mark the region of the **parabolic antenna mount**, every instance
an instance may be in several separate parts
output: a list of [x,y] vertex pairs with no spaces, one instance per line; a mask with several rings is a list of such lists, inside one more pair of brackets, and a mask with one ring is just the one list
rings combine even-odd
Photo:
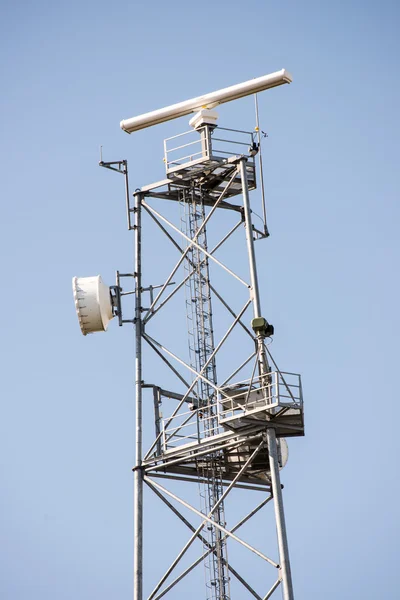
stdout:
[[106,331],[110,320],[114,317],[113,306],[113,302],[110,289],[102,280],[100,275],[92,277],[73,277],[72,284],[76,311],[78,317],[81,330],[84,335],[101,331]]

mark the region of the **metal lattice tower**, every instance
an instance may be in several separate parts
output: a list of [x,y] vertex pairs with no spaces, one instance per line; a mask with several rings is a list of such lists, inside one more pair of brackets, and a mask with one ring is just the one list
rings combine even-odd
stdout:
[[[174,137],[164,143],[167,179],[142,188],[135,193],[135,206],[128,209],[135,219],[136,251],[135,284],[136,306],[135,321],[137,345],[137,412],[141,413],[141,399],[147,388],[152,388],[155,400],[155,441],[134,468],[137,495],[135,516],[136,550],[135,600],[142,600],[142,488],[143,482],[190,528],[192,535],[148,596],[148,600],[158,600],[169,593],[203,561],[206,567],[206,599],[225,600],[232,597],[232,580],[244,587],[250,596],[267,599],[282,585],[284,600],[293,600],[293,594],[279,471],[285,463],[286,443],[283,438],[304,434],[302,393],[299,375],[280,371],[264,341],[273,334],[273,328],[262,315],[254,245],[255,240],[266,238],[265,225],[260,231],[253,225],[249,191],[256,189],[256,156],[258,148],[254,134],[235,130],[227,130],[206,123],[186,135],[198,137],[186,144]],[[179,252],[179,259],[154,298],[154,286],[143,287],[141,259],[142,212]],[[185,296],[189,361],[158,339],[150,331],[154,321],[184,290]],[[279,558],[277,562],[237,535],[236,531],[273,499]],[[227,540],[234,541],[278,570],[278,578],[261,597],[228,557]],[[163,386],[143,379],[141,349],[143,340],[176,376],[181,386],[180,390],[165,390]],[[248,283],[215,256],[219,249],[244,227],[249,268]],[[234,526],[227,527],[226,504],[234,490],[263,491],[268,495]],[[243,348],[249,343],[250,355],[238,363],[240,352],[229,353],[231,362],[230,375],[221,382],[217,372],[217,358],[239,326],[244,336]],[[233,295],[244,300],[241,310],[231,307],[231,298],[217,289],[211,275],[211,266],[223,269],[243,291]],[[202,502],[200,509],[160,483],[160,477],[170,484],[177,480],[200,484]],[[213,326],[214,302],[227,311],[232,320],[225,334],[216,341]],[[209,226],[222,213],[234,221],[233,226],[209,247]],[[152,204],[158,201],[172,201],[181,208],[176,225]],[[182,566],[188,550],[197,539],[203,543],[203,554],[189,566]],[[178,506],[190,510],[202,520],[197,527],[187,522]],[[249,308],[254,312],[250,330],[242,320]],[[191,155],[178,158],[176,151],[185,152],[187,144],[191,146]],[[150,302],[141,300],[148,290]],[[238,373],[248,377],[237,382]],[[200,149],[195,153],[192,146],[197,143]],[[183,570],[173,579],[179,565]]]
[[[179,585],[189,577],[200,564],[205,565],[207,591],[191,588],[190,599],[225,600],[250,598],[268,600],[280,587],[284,600],[294,600],[280,474],[287,461],[286,438],[304,435],[303,399],[300,375],[280,370],[268,347],[275,329],[263,315],[254,242],[268,238],[264,198],[261,205],[262,227],[254,226],[250,192],[256,189],[256,156],[261,151],[256,101],[257,125],[255,133],[217,127],[215,111],[199,108],[223,103],[292,81],[286,70],[281,71],[122,122],[120,127],[131,132],[199,110],[190,122],[194,129],[164,141],[165,179],[136,189],[132,201],[129,193],[127,160],[99,164],[125,175],[128,229],[135,231],[135,265],[132,273],[117,273],[116,285],[107,289],[99,277],[73,279],[73,287],[79,320],[83,334],[105,330],[114,313],[120,324],[134,324],[136,345],[135,381],[134,548],[134,600],[156,600],[176,594]],[[172,552],[168,568],[161,574],[145,573],[143,552],[144,524],[144,490],[155,495],[188,532],[189,538],[176,555]],[[152,227],[152,248],[157,247],[157,235],[166,240],[178,257],[161,284],[153,281],[141,238]],[[276,526],[276,540],[269,535],[257,545],[242,535],[241,528],[263,511]],[[238,273],[235,264],[224,263],[219,251],[234,240],[243,243],[242,255],[247,258],[248,274]],[[148,362],[142,347],[150,348],[155,360],[167,370],[170,385],[158,380],[160,371]],[[154,421],[144,420],[143,402],[150,399],[154,409]],[[127,317],[124,296],[134,294],[135,314]],[[164,339],[165,315],[174,322],[173,334]],[[243,575],[243,570],[252,557],[263,562]],[[200,489],[200,501],[184,493],[195,487]],[[197,543],[202,548],[195,560],[188,556]],[[171,262],[170,254],[157,256],[157,263]],[[121,283],[134,280],[133,290],[124,291]],[[259,154],[259,166],[262,180],[262,162]],[[176,333],[178,327],[186,342]],[[168,216],[162,208],[169,205]],[[152,565],[159,566],[152,555]]]

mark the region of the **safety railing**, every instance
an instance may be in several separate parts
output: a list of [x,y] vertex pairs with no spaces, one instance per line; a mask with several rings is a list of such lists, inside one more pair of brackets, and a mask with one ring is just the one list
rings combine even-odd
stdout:
[[[221,162],[231,156],[242,155],[247,156],[249,160],[254,162],[253,154],[256,148],[256,142],[255,133],[217,127],[208,134],[194,130],[187,131],[164,140],[164,159],[167,173],[192,165],[209,161]],[[227,136],[221,132],[230,132]]]
[[269,416],[277,415],[281,409],[293,409],[302,411],[303,405],[301,378],[299,374],[275,371],[262,376],[247,380],[222,388],[223,394],[219,395],[218,409],[219,423],[223,424],[233,420],[246,418],[265,419]]
[[[199,442],[212,434],[218,433],[218,425],[217,406],[211,408],[201,408],[187,411],[178,414],[173,417],[163,419],[162,424],[162,439],[163,451],[166,452],[191,444]],[[209,414],[211,409],[214,414]]]

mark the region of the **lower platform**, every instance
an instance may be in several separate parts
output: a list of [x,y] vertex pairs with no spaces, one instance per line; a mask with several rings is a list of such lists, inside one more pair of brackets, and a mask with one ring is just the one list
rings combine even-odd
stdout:
[[[235,431],[226,431],[220,434],[204,439],[199,442],[192,442],[158,455],[146,458],[142,465],[147,475],[169,476],[175,479],[187,481],[199,481],[215,464],[223,482],[227,484],[233,480],[262,440],[268,426],[264,423],[259,422],[256,426],[246,427],[239,433]],[[253,488],[259,486],[270,486],[268,449],[266,440],[260,451],[249,465],[237,484],[237,487]],[[278,438],[278,452],[281,469],[285,466],[288,456],[287,442],[282,438]]]

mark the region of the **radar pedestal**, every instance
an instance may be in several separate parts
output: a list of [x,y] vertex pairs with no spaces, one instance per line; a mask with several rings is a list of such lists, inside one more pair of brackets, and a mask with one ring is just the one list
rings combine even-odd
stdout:
[[[242,194],[242,182],[237,167],[238,160],[244,156],[247,160],[246,165],[248,188],[253,191],[256,187],[255,157],[257,153],[256,133],[224,128],[217,126],[217,112],[208,110],[201,110],[190,121],[193,129],[173,137],[164,140],[164,161],[166,169],[167,180],[154,184],[154,188],[146,185],[145,192],[156,190],[161,184],[168,185],[166,193],[170,199],[176,199],[180,189],[195,187],[201,187],[205,203],[212,205],[220,196],[223,191],[225,200]],[[220,207],[225,207],[223,202]]]

